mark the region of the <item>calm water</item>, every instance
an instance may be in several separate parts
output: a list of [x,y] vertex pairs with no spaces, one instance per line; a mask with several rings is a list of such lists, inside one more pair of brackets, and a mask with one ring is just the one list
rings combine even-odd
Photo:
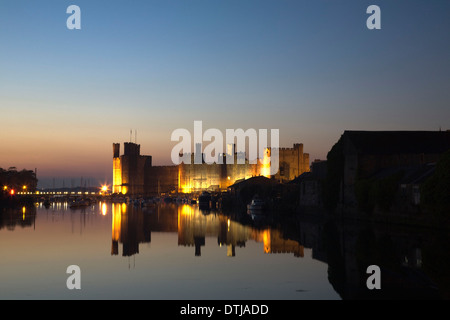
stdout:
[[[446,297],[449,277],[447,271],[449,242],[446,234],[428,230],[423,231],[400,229],[384,226],[341,225],[333,222],[289,217],[256,221],[247,216],[224,215],[217,212],[203,212],[195,205],[161,204],[155,207],[142,209],[123,204],[100,203],[84,209],[70,210],[66,204],[56,204],[48,209],[41,206],[12,210],[3,213],[0,222],[0,299],[284,299],[323,299],[360,298],[367,294],[365,269],[370,263],[383,266],[383,291],[394,284],[399,291],[394,292],[399,297],[406,292],[416,292],[435,295],[435,288],[429,292],[430,283],[438,287],[439,295]],[[69,265],[78,265],[81,269],[81,290],[67,290],[66,283],[68,276],[66,270]]]

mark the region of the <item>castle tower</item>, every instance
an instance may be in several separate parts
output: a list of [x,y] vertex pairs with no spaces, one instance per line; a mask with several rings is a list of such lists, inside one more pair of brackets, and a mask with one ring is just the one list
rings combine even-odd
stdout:
[[120,156],[120,146],[117,142],[113,144],[113,193],[118,193],[134,195],[142,195],[147,191],[145,187],[145,177],[147,172],[152,165],[152,160],[151,156],[144,156],[140,155],[140,145],[129,142],[124,142],[124,154]]
[[297,163],[295,167],[294,168],[294,172],[292,172],[293,177],[291,176],[288,178],[292,179],[300,175],[305,171],[304,168],[304,161],[303,144],[301,143],[297,143],[293,145],[294,149],[295,153],[296,152]]
[[113,143],[113,158],[118,158],[120,155],[120,144],[118,143]]
[[118,143],[113,143],[113,181],[112,192],[115,193],[120,193],[123,191],[121,190],[122,184],[122,169],[120,155],[120,144]]

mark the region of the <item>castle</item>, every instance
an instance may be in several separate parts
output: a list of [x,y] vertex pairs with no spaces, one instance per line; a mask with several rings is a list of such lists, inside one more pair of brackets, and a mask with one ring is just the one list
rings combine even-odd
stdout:
[[[292,148],[278,148],[279,171],[271,177],[266,165],[258,160],[256,164],[250,163],[246,158],[241,165],[236,159],[245,155],[234,152],[234,145],[228,146],[234,154],[234,160],[232,164],[226,162],[226,158],[223,154],[224,159],[223,164],[216,163],[210,164],[205,163],[197,164],[193,161],[177,165],[163,166],[152,166],[152,156],[140,154],[140,145],[130,142],[124,142],[124,154],[120,156],[120,143],[113,143],[113,180],[112,193],[128,195],[158,195],[162,193],[196,193],[204,191],[217,192],[223,191],[236,182],[256,176],[266,176],[281,182],[287,182],[304,173],[310,171],[309,160],[309,154],[303,152],[303,144],[294,144]],[[190,154],[191,159],[202,152],[198,151],[194,154]],[[271,150],[268,148],[265,155],[270,154]]]

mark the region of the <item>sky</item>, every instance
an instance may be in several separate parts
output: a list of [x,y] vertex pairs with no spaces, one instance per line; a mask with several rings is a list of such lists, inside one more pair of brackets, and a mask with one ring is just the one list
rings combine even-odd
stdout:
[[[147,0],[143,1],[29,0],[0,0],[0,168],[37,169],[40,187],[48,186],[55,178],[59,186],[65,178],[65,185],[70,186],[70,179],[111,182],[112,176],[112,142],[121,143],[132,140],[141,145],[141,154],[152,155],[154,165],[171,165],[170,153],[176,142],[169,140],[174,129],[185,128],[193,132],[194,120],[202,120],[204,129],[279,129],[281,148],[302,142],[311,159],[326,159],[327,153],[345,130],[450,130],[450,0],[399,0],[395,1],[365,0]],[[366,25],[369,5],[379,5],[381,12],[381,30],[369,30]],[[66,11],[71,4],[81,8],[81,30],[69,30],[65,24],[70,15]]]

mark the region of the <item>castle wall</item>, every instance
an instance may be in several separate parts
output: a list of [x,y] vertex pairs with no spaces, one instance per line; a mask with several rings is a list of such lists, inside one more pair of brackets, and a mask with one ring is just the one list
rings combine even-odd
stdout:
[[139,194],[145,193],[144,183],[144,179],[146,172],[151,166],[151,156],[129,155],[125,155],[120,158],[121,159],[122,175],[122,193]]
[[253,176],[260,175],[260,164],[250,164],[246,159],[244,164],[238,163],[239,154],[234,154],[234,163],[230,164],[226,164],[226,156],[223,160],[224,164],[219,164],[215,163],[211,164],[194,164],[193,157],[191,155],[191,163],[187,164],[183,163],[179,165],[179,192],[199,192],[206,189],[212,191],[226,190],[228,186],[235,184],[236,180],[247,179]]
[[122,170],[121,161],[119,157],[115,158],[113,158],[113,183],[112,192],[115,193],[121,193],[122,191]]
[[[247,159],[244,164],[238,163],[239,154],[234,153],[234,163],[220,164],[194,164],[194,157],[192,153],[190,165],[183,163],[177,166],[159,166],[153,167],[151,156],[140,156],[140,145],[129,143],[124,143],[124,154],[120,156],[120,145],[115,143],[113,147],[113,193],[119,193],[133,195],[154,195],[162,193],[183,193],[200,192],[204,190],[215,191],[225,190],[237,181],[263,175],[267,168],[259,161],[255,164],[250,164]],[[275,178],[285,182],[293,179],[309,169],[309,155],[303,153],[303,144],[295,144],[293,148],[279,148],[280,168]]]
[[178,188],[178,166],[155,166],[147,168],[145,175],[145,192],[142,194],[149,195],[156,195],[161,193],[165,193],[176,192]]
[[219,189],[222,184],[222,174],[221,165],[215,164],[179,164],[179,191],[184,193],[197,192],[210,188],[212,186],[216,186],[212,188]]
[[120,156],[120,144],[114,142],[113,147],[113,187],[112,189],[113,193],[132,194],[141,194],[145,193],[145,173],[152,164],[152,160],[151,156],[140,156],[140,145],[132,143],[124,143],[124,154]]
[[122,179],[122,170],[120,158],[120,144],[118,143],[113,143],[113,181],[112,192],[115,193],[120,193],[121,191]]
[[276,181],[286,182],[292,180],[300,175],[305,172],[310,172],[309,159],[309,154],[303,152],[303,144],[294,144],[292,148],[278,148],[279,164],[279,169],[275,177]]

